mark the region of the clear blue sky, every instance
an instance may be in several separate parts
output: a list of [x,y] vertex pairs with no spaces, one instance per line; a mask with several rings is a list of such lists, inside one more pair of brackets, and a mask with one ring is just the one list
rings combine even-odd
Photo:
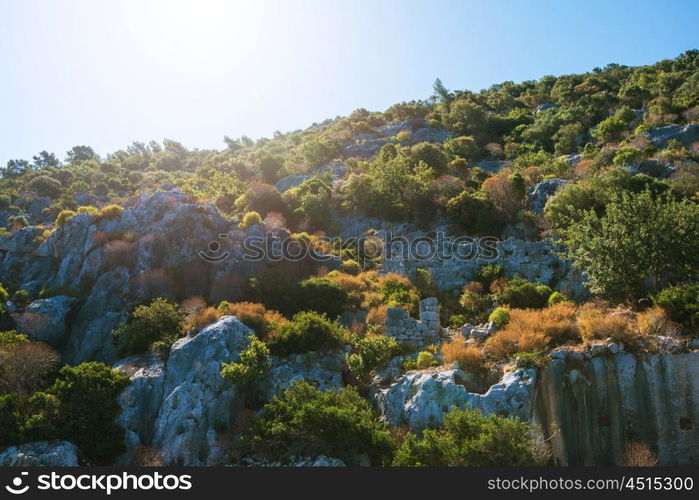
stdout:
[[0,0],[0,165],[12,158],[29,158],[44,148],[63,158],[68,148],[79,143],[93,146],[101,155],[124,147],[133,141],[175,139],[192,148],[223,148],[223,135],[260,137],[300,128],[362,107],[381,111],[396,102],[429,96],[436,76],[450,88],[479,90],[499,81],[537,79],[544,75],[587,71],[611,62],[630,65],[651,63],[699,46],[699,0],[661,2],[640,0],[568,1],[485,1],[396,0],[240,1]]

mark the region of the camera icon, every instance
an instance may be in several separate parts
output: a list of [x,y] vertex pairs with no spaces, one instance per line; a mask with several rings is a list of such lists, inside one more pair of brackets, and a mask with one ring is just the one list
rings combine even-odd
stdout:
[[[198,253],[199,257],[206,261],[210,263],[218,263],[222,262],[230,257],[231,253],[229,251],[225,250],[222,251],[222,246],[220,242],[215,240],[209,242],[208,246],[206,251],[201,251]],[[218,234],[219,239],[228,239],[228,234]]]
[[28,472],[21,472],[20,476],[16,477],[12,480],[12,484],[5,486],[6,489],[9,493],[17,495],[26,493],[29,488],[29,484],[22,487],[23,481],[23,476],[28,476]]

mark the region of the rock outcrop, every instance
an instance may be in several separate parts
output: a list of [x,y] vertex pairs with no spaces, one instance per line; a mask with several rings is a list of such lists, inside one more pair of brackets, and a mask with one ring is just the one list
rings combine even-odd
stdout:
[[549,179],[540,182],[529,188],[528,195],[528,200],[532,213],[538,215],[542,214],[547,200],[557,192],[563,186],[569,182],[562,179]]
[[10,447],[0,451],[0,466],[4,467],[13,466],[34,466],[57,467],[78,466],[78,448],[72,443],[65,441],[39,441]]
[[59,347],[64,341],[69,327],[67,320],[72,307],[78,301],[74,298],[67,296],[55,296],[49,298],[39,299],[30,303],[23,312],[12,315],[17,327],[17,331],[26,335],[33,340],[44,342],[54,347]]
[[268,400],[292,385],[294,381],[305,380],[321,390],[343,387],[344,351],[336,351],[323,354],[314,352],[295,355],[285,358],[271,357],[271,366],[265,378],[260,384],[259,390],[264,399]]
[[394,427],[407,424],[411,430],[418,432],[426,428],[439,427],[442,423],[444,414],[455,408],[464,408],[479,409],[485,414],[495,414],[526,419],[530,417],[532,398],[537,374],[534,369],[518,370],[505,374],[499,383],[494,385],[484,394],[469,392],[468,388],[471,383],[469,375],[459,368],[450,369],[438,369],[406,373],[386,389],[380,389],[375,395],[375,402],[384,420]]

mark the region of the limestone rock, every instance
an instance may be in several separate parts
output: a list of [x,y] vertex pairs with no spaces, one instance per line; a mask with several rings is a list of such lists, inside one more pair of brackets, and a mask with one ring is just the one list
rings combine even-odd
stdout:
[[220,376],[221,363],[237,361],[241,350],[247,347],[248,337],[254,332],[233,316],[224,316],[195,335],[180,339],[172,346],[165,370],[162,405],[154,425],[153,446],[158,450],[164,463],[191,466],[217,464],[223,459],[226,449],[222,441],[223,435],[232,429],[231,418],[236,409],[241,409],[244,402],[238,388]]
[[406,424],[414,431],[418,432],[426,428],[437,427],[442,424],[443,416],[453,408],[466,408],[479,409],[485,414],[493,413],[526,419],[530,417],[532,409],[531,404],[536,374],[535,369],[519,370],[505,374],[500,382],[494,385],[484,394],[470,393],[464,383],[468,384],[469,376],[462,370],[453,368],[445,370],[432,370],[407,373],[388,388],[378,391],[374,397],[383,418],[391,425],[395,427]]
[[538,215],[542,214],[547,200],[557,192],[561,188],[569,182],[562,179],[548,179],[543,181],[542,181],[529,188],[528,195],[528,200],[532,213]]
[[11,466],[34,466],[59,467],[78,466],[78,448],[72,443],[65,441],[39,441],[10,447],[0,451],[0,466],[4,467]]
[[48,298],[35,300],[29,304],[23,313],[17,313],[13,315],[18,331],[27,335],[33,340],[44,342],[54,347],[58,347],[63,342],[67,329],[67,317],[77,299],[67,296],[55,296]]
[[282,358],[272,357],[271,366],[265,379],[260,385],[260,391],[265,399],[268,400],[285,389],[291,386],[294,381],[305,380],[321,390],[342,387],[343,383],[342,375],[343,369],[344,352],[336,351],[325,354],[313,352]]

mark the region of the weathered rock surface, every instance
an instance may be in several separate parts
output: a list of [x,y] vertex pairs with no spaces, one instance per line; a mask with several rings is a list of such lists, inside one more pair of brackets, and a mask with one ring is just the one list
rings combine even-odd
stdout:
[[529,188],[528,195],[528,199],[531,210],[534,214],[538,215],[542,214],[547,200],[557,192],[561,188],[569,182],[562,179],[549,179],[540,182]]
[[237,409],[242,409],[243,402],[242,397],[236,386],[225,380],[220,375],[221,363],[239,360],[239,351],[245,348],[253,331],[232,316],[225,316],[193,336],[180,339],[172,346],[165,370],[162,405],[154,425],[153,446],[158,450],[165,464],[192,465],[212,465],[220,462],[224,457],[225,449],[222,445],[222,435],[232,430],[231,418]]
[[453,408],[463,408],[480,409],[485,415],[491,413],[513,417],[529,418],[536,374],[535,370],[519,370],[506,374],[499,383],[494,385],[484,394],[480,394],[468,391],[469,377],[462,369],[430,370],[406,373],[388,388],[379,390],[375,395],[375,401],[382,416],[390,425],[395,427],[406,424],[414,431],[440,426],[443,420],[443,416]]
[[657,454],[662,465],[699,464],[699,362],[699,352],[643,354],[619,353],[615,355],[608,350],[588,360],[581,360],[579,353],[557,354],[541,373],[533,404],[535,421],[543,427],[545,434],[553,434],[551,441],[554,457],[560,465],[604,465],[621,464],[625,447],[630,441],[640,441],[649,445]]
[[0,466],[4,467],[11,466],[38,466],[53,467],[78,466],[78,448],[72,443],[65,441],[39,441],[10,447],[0,451]]
[[291,386],[294,381],[305,380],[323,390],[342,387],[343,383],[342,377],[344,358],[344,351],[336,351],[324,354],[313,352],[297,355],[286,358],[271,357],[271,366],[265,379],[260,385],[260,392],[267,401],[285,389]]
[[47,343],[53,347],[61,345],[68,330],[67,319],[73,305],[77,302],[75,298],[67,296],[56,296],[48,298],[35,300],[29,304],[23,312],[12,314],[17,326],[17,331],[28,335],[31,339]]
[[677,140],[686,147],[690,147],[695,141],[699,140],[699,124],[683,125],[671,125],[655,128],[647,131],[642,134],[650,140],[651,145],[661,149],[666,148],[670,140]]

